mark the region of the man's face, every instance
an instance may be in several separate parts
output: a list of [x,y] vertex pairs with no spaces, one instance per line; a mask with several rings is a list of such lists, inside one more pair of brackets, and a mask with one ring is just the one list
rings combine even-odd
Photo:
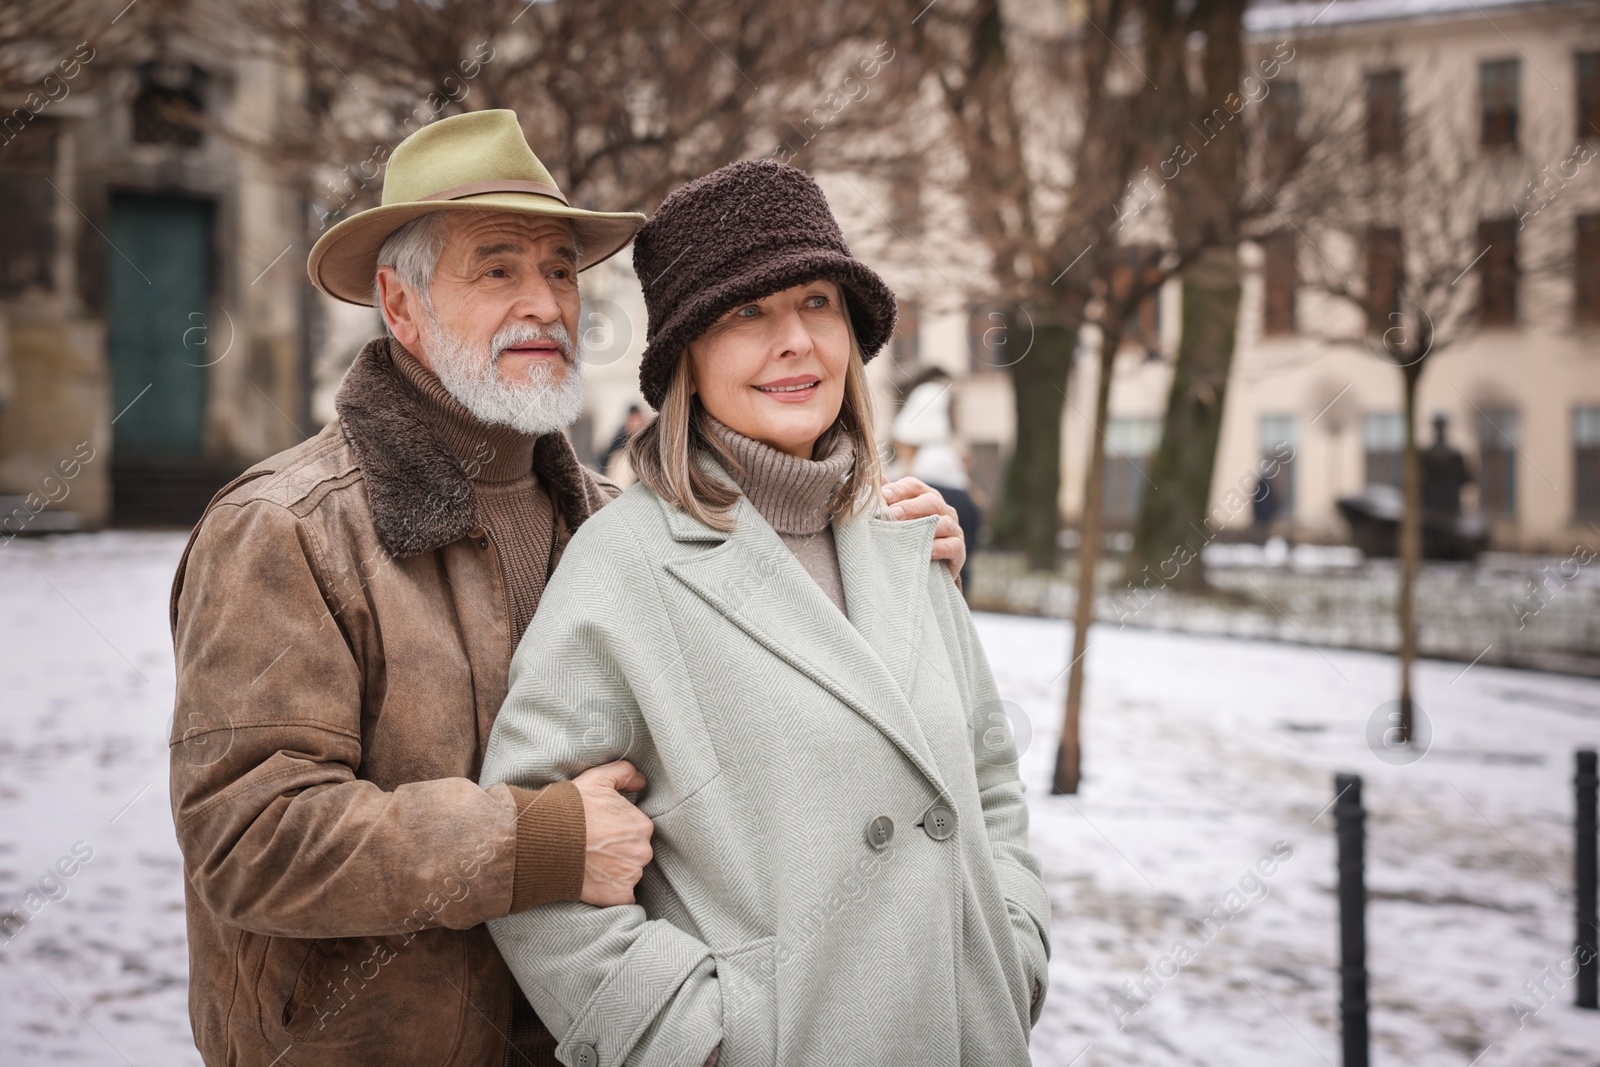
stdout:
[[580,311],[573,233],[565,220],[507,213],[461,213],[443,218],[443,243],[426,302],[389,265],[378,269],[384,315],[396,339],[429,368],[456,399],[482,421],[536,436],[562,429],[582,414],[583,384],[575,339]]
[[[564,328],[567,338],[576,338],[580,311],[576,255],[570,225],[564,220],[510,213],[460,213],[447,219],[446,238],[430,289],[433,305],[442,331],[497,363],[498,380],[510,386],[536,377],[554,384],[571,371],[558,342],[547,337],[515,342],[497,352],[490,343],[500,332],[527,333],[518,327],[534,326],[547,335],[556,324]],[[430,352],[417,353],[430,366]]]

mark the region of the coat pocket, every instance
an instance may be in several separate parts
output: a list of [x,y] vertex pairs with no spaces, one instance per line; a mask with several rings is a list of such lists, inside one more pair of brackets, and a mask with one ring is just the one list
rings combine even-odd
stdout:
[[776,937],[768,936],[748,942],[726,951],[714,951],[723,1009],[722,1063],[739,1066],[773,1067],[777,1064]]
[[[259,991],[269,1040],[292,1041],[295,1051],[285,1059],[309,1067],[331,1064],[396,1062],[447,1063],[461,1039],[464,1018],[473,990],[468,980],[464,932],[442,928],[419,931],[413,938],[374,936],[314,940],[273,939]],[[277,953],[282,953],[282,965],[273,965]]]
[[332,939],[316,940],[274,936],[267,939],[258,986],[260,1008],[276,1024],[275,1028],[294,1034],[303,1033],[303,1020],[315,1015],[310,1009],[313,991],[326,963],[328,949],[337,943]]

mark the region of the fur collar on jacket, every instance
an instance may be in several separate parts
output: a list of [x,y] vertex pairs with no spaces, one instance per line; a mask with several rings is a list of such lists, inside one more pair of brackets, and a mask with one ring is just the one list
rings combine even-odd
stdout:
[[[390,337],[371,340],[359,353],[338,392],[335,405],[345,435],[361,465],[376,530],[386,549],[399,558],[431,552],[485,525],[473,488],[461,465],[430,428],[417,394],[395,366],[389,350]],[[574,531],[603,501],[603,495],[580,464],[564,433],[549,433],[538,438],[533,451],[533,469],[541,477],[569,531]]]

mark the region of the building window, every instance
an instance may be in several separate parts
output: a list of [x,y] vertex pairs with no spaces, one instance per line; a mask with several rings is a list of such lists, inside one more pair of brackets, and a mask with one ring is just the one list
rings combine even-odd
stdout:
[[1518,221],[1514,218],[1480,221],[1478,233],[1479,245],[1484,251],[1478,263],[1480,321],[1484,326],[1511,326],[1517,321],[1518,268],[1516,254]]
[[1161,419],[1152,417],[1110,417],[1107,422],[1103,497],[1103,515],[1107,525],[1130,526],[1138,512],[1147,483],[1147,470],[1159,444],[1162,426]]
[[1300,88],[1297,81],[1286,81],[1274,88],[1265,100],[1264,118],[1266,150],[1270,167],[1277,170],[1287,169],[1299,149],[1297,133],[1301,110]]
[[898,314],[891,346],[893,366],[898,370],[909,370],[918,364],[920,356],[920,339],[917,305],[902,302],[898,307]]
[[1381,334],[1398,324],[1397,316],[1400,311],[1403,271],[1401,231],[1391,228],[1373,228],[1368,231],[1367,242],[1367,329],[1370,334]]
[[1486,147],[1513,146],[1517,143],[1518,128],[1520,65],[1517,58],[1480,62],[1480,88],[1481,144]]
[[1479,409],[1477,421],[1477,433],[1479,452],[1479,475],[1480,509],[1484,514],[1511,517],[1516,513],[1516,458],[1520,432],[1519,416],[1515,410],[1504,408]]
[[1368,159],[1374,159],[1384,156],[1398,156],[1402,150],[1403,135],[1402,94],[1402,73],[1398,70],[1369,72],[1366,77],[1366,142]]
[[1364,480],[1366,485],[1386,485],[1399,487],[1401,483],[1401,469],[1405,435],[1404,416],[1397,412],[1367,413],[1363,420]]
[[1575,259],[1575,297],[1574,316],[1577,321],[1591,323],[1600,322],[1600,214],[1586,214],[1575,217],[1576,240]]
[[140,88],[133,102],[133,136],[135,142],[143,144],[163,144],[197,148],[202,142],[203,91],[204,73],[196,65],[186,63],[146,62],[139,68]]
[[1270,480],[1270,515],[1275,518],[1290,518],[1294,515],[1296,494],[1293,457],[1298,449],[1298,420],[1293,415],[1266,415],[1261,418],[1260,429],[1261,459],[1277,463],[1276,473]]
[[1262,243],[1264,255],[1263,266],[1264,297],[1263,316],[1263,331],[1267,336],[1290,334],[1295,331],[1295,299],[1299,281],[1297,265],[1296,233],[1286,228],[1269,235]]
[[1582,516],[1600,515],[1600,406],[1584,406],[1575,409],[1573,430],[1576,480],[1575,493],[1575,511]]
[[1583,52],[1576,54],[1575,61],[1577,89],[1576,109],[1577,121],[1577,135],[1579,140],[1600,139],[1600,52]]

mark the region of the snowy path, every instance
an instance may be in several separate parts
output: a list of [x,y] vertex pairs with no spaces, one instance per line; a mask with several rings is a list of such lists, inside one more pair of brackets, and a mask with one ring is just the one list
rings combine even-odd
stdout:
[[[1330,1065],[1338,1062],[1332,814],[1323,814],[1335,769],[1366,776],[1375,1064],[1499,1067],[1512,1064],[1593,1066],[1600,1058],[1600,1014],[1573,1010],[1568,985],[1520,1029],[1507,1001],[1570,956],[1571,750],[1600,743],[1600,682],[1458,664],[1423,663],[1418,698],[1434,722],[1433,750],[1414,766],[1387,766],[1366,748],[1366,720],[1393,692],[1392,662],[1375,654],[1107,628],[1092,636],[1085,718],[1086,783],[1074,799],[1047,795],[1068,645],[1066,625],[1055,621],[983,615],[978,622],[1006,698],[1034,725],[1023,767],[1035,815],[1034,844],[1044,862],[1056,910],[1051,996],[1033,1042],[1039,1067],[1134,1065]],[[180,865],[166,799],[166,740],[173,685],[165,597],[183,539],[172,534],[109,534],[13,543],[0,549],[0,855],[0,914],[25,904],[43,878],[51,899],[0,948],[0,1064],[197,1064],[187,1029]],[[1126,999],[1119,1030],[1111,998],[1182,939],[1194,954],[1139,1007]]]

